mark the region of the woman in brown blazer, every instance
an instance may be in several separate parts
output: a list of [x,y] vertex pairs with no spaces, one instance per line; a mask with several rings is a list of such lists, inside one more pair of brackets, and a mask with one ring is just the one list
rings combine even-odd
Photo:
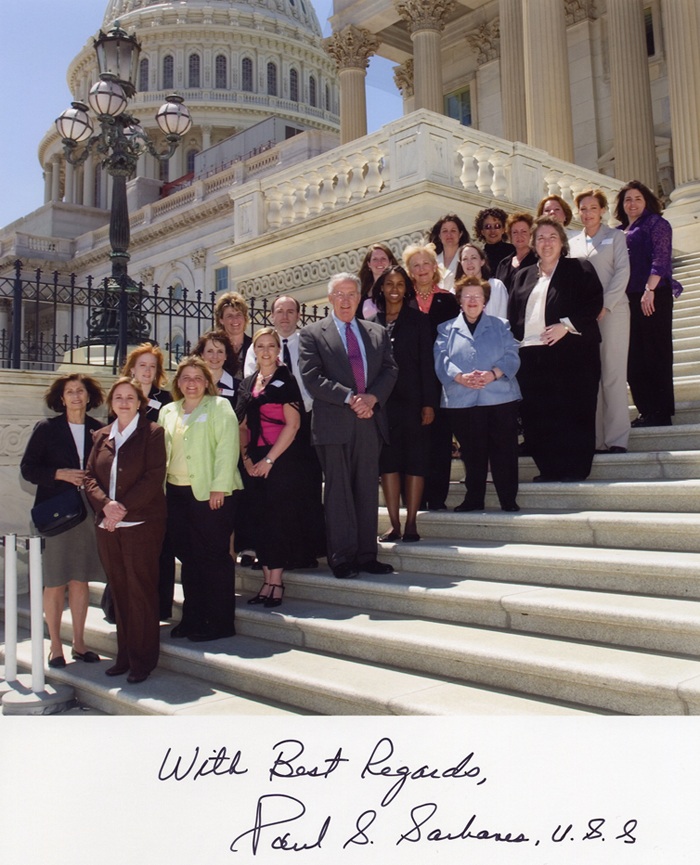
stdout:
[[111,388],[107,400],[109,409],[117,420],[97,433],[87,467],[85,483],[86,492],[96,515],[98,550],[112,590],[116,614],[118,650],[114,665],[105,671],[110,677],[128,673],[127,682],[134,684],[145,680],[157,664],[159,653],[158,562],[165,530],[166,512],[164,489],[166,455],[163,429],[146,418],[147,401],[138,384],[127,377],[121,377]]

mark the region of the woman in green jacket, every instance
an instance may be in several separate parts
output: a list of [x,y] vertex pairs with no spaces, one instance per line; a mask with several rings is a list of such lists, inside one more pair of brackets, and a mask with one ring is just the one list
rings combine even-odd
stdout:
[[182,620],[170,633],[175,638],[185,637],[196,642],[232,636],[235,632],[235,565],[229,551],[235,504],[235,492],[243,487],[237,465],[239,457],[238,423],[228,400],[219,397],[209,369],[201,358],[189,356],[179,364],[172,386],[174,402],[162,408],[158,421],[165,431],[167,459],[166,491],[168,511],[168,531],[175,554],[181,563],[181,579],[184,595]]

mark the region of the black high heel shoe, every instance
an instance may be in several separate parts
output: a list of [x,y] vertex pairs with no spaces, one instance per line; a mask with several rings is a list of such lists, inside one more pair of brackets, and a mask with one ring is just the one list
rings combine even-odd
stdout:
[[262,592],[265,587],[273,585],[264,581],[258,593],[254,596],[248,599],[247,603],[251,605],[256,604],[266,604],[267,600],[271,597],[271,593],[263,595]]
[[[285,589],[284,584],[276,585],[278,584],[268,584],[272,586],[271,593],[264,601],[264,607],[269,608],[273,608],[281,605]],[[277,599],[274,595],[276,590],[280,590],[280,595]]]

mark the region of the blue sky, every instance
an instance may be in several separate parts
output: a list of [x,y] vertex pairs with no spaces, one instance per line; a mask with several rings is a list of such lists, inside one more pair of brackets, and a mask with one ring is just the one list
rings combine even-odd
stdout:
[[[66,83],[66,71],[69,63],[81,49],[100,29],[107,0],[0,0],[0,25],[4,36],[0,60],[0,113],[2,133],[0,137],[0,227],[5,225],[41,206],[43,202],[43,179],[37,156],[38,144],[58,115],[70,104],[71,96]],[[368,71],[368,124],[370,132],[402,114],[401,99],[394,86],[392,75],[393,64],[375,56]],[[312,0],[325,35],[331,33],[327,19],[332,9],[332,0]]]

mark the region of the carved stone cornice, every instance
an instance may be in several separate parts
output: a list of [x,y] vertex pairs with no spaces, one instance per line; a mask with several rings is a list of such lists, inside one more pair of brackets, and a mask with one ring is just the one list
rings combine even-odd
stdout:
[[353,68],[367,69],[371,55],[375,53],[381,41],[369,31],[363,28],[359,28],[354,25],[349,25],[341,30],[334,33],[323,40],[324,50],[335,60],[338,70]]
[[414,63],[413,58],[409,58],[402,64],[394,67],[394,81],[403,98],[414,96]]
[[423,30],[435,30],[442,32],[445,26],[445,17],[456,7],[456,0],[401,0],[395,3],[395,8],[407,24],[408,29],[411,34]]
[[485,63],[499,58],[500,54],[500,23],[498,17],[484,24],[467,34],[465,38],[468,44],[477,55],[477,64],[480,66]]

